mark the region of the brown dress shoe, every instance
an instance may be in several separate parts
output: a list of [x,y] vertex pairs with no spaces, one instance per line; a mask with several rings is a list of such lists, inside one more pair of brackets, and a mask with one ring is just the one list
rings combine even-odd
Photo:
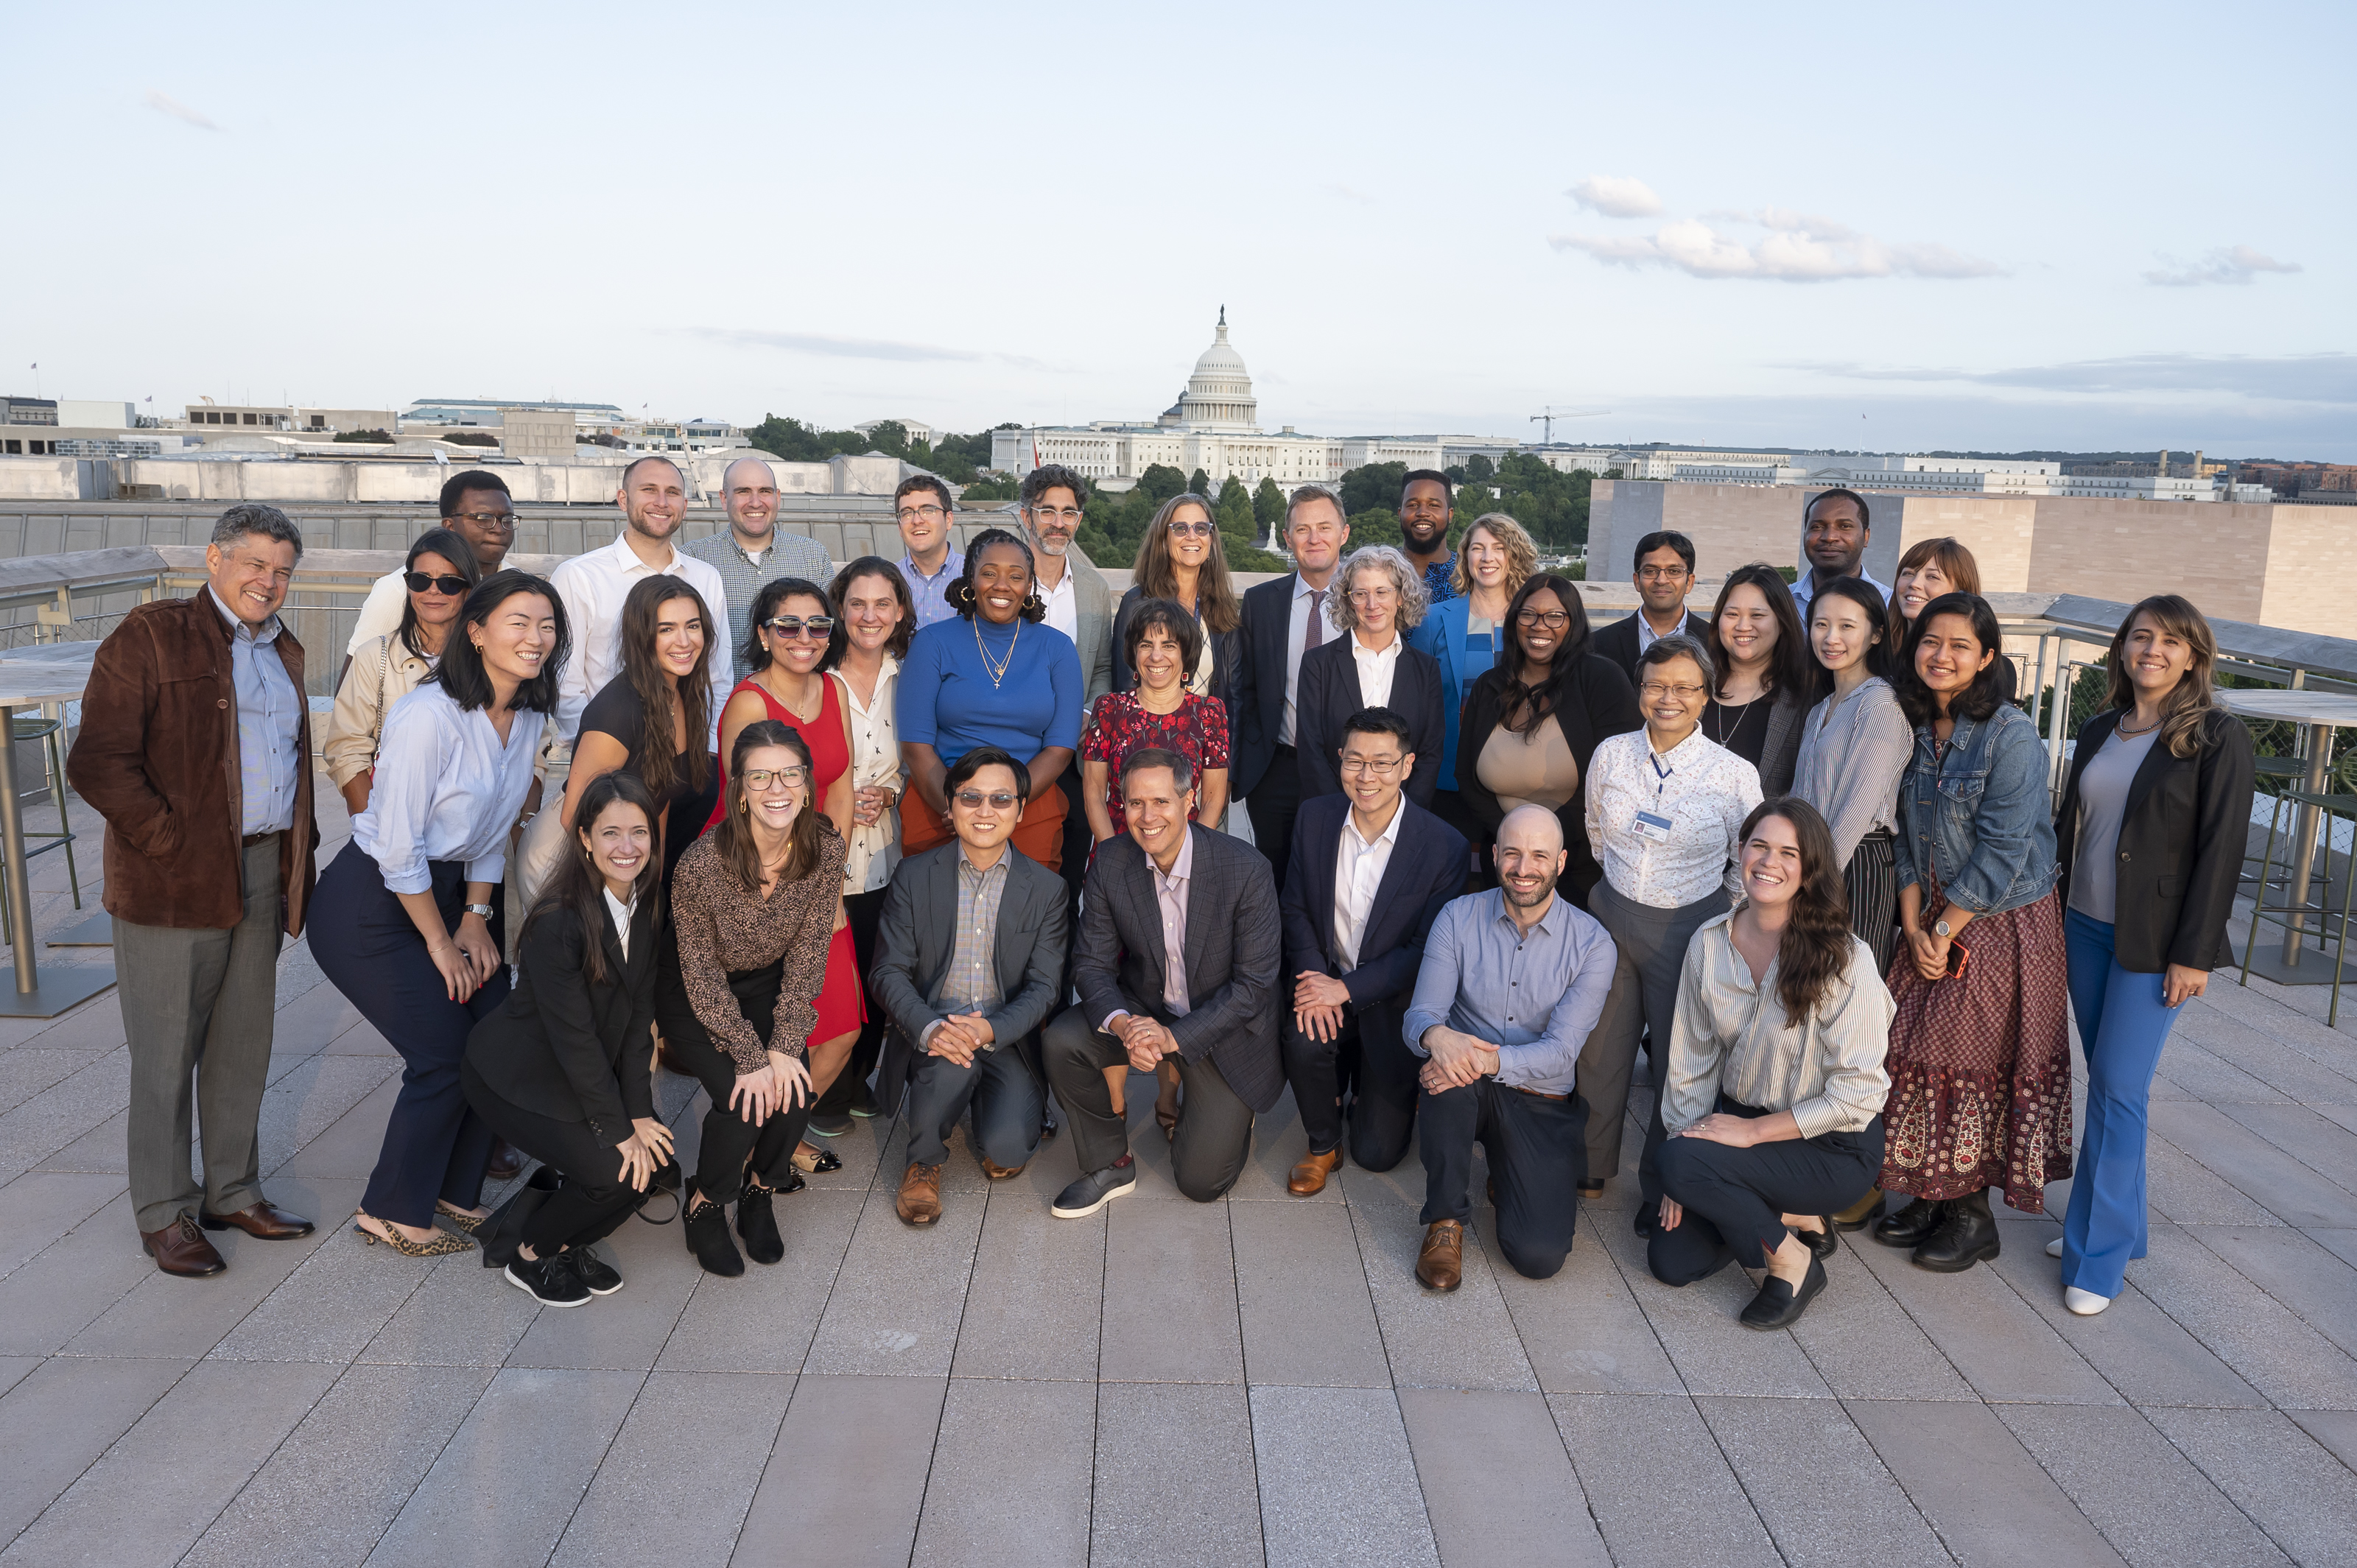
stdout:
[[183,1277],[203,1277],[221,1273],[227,1268],[224,1260],[185,1211],[166,1227],[155,1232],[142,1232],[143,1249],[155,1259],[161,1272]]
[[199,1222],[204,1230],[217,1231],[233,1228],[259,1240],[271,1240],[295,1239],[311,1234],[315,1228],[313,1221],[263,1200],[233,1213],[223,1215],[199,1210]]
[[982,1169],[988,1179],[995,1182],[1009,1179],[1020,1174],[1026,1166],[1006,1167],[998,1165],[985,1156],[981,1161]]
[[1421,1249],[1415,1273],[1422,1283],[1432,1290],[1446,1292],[1456,1290],[1461,1282],[1461,1262],[1464,1224],[1460,1221],[1445,1219],[1430,1224]]
[[1339,1167],[1343,1157],[1339,1144],[1334,1150],[1324,1153],[1308,1153],[1291,1171],[1287,1183],[1288,1192],[1299,1196],[1313,1196],[1322,1192],[1331,1173]]
[[495,1139],[485,1174],[487,1179],[494,1181],[507,1181],[522,1174],[524,1165],[524,1155],[503,1139]]
[[913,1163],[907,1167],[896,1201],[896,1214],[904,1224],[920,1226],[932,1223],[941,1217],[940,1187],[942,1165]]

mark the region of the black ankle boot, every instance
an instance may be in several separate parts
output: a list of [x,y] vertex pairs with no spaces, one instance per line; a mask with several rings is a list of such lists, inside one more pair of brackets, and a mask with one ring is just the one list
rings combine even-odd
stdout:
[[687,1198],[688,1208],[682,1225],[686,1245],[705,1272],[723,1277],[737,1277],[744,1273],[744,1262],[729,1235],[726,1207],[704,1199],[691,1188]]
[[1990,1210],[1986,1189],[1949,1203],[1939,1227],[1912,1251],[1912,1262],[1918,1266],[1939,1273],[1961,1273],[1979,1262],[1996,1259],[2001,1245],[1998,1227]]
[[1916,1197],[1897,1211],[1885,1215],[1872,1225],[1870,1233],[1877,1241],[1894,1248],[1910,1249],[1921,1243],[1938,1228],[1948,1204]]
[[746,1254],[756,1263],[771,1266],[780,1261],[785,1251],[772,1211],[773,1190],[748,1181],[739,1198],[736,1225],[737,1233],[744,1240]]

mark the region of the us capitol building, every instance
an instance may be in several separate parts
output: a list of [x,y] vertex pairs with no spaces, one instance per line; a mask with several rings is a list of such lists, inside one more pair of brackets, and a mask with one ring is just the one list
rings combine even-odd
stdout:
[[1519,444],[1479,437],[1437,435],[1328,437],[1300,434],[1289,425],[1272,435],[1260,427],[1250,373],[1230,340],[1222,306],[1213,342],[1200,355],[1177,403],[1151,422],[1100,421],[1082,426],[1042,426],[996,431],[993,437],[992,467],[1020,477],[1038,466],[1060,463],[1079,472],[1103,491],[1129,489],[1148,467],[1160,463],[1188,474],[1203,470],[1215,489],[1232,476],[1253,487],[1268,478],[1285,490],[1305,482],[1337,483],[1346,471],[1367,464],[1403,461],[1412,467],[1443,467],[1483,453],[1494,463]]

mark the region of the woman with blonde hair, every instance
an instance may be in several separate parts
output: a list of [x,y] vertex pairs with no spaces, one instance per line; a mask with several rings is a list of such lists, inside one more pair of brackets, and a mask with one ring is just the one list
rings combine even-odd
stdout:
[[2147,596],[2131,610],[2110,646],[2107,705],[2080,729],[2056,828],[2070,993],[2089,1074],[2085,1129],[2061,1238],[2047,1249],[2061,1259],[2066,1306],[2080,1316],[2101,1312],[2119,1292],[2126,1262],[2146,1254],[2146,1112],[2159,1055],[2185,999],[2203,994],[2210,970],[2231,956],[2225,933],[2245,852],[2255,768],[2248,729],[2216,705],[2212,694],[2217,643],[2203,616],[2182,596]]
[[1405,790],[1417,805],[1430,808],[1445,742],[1441,671],[1433,656],[1410,645],[1405,634],[1422,621],[1428,607],[1427,588],[1403,552],[1388,545],[1368,545],[1342,559],[1333,581],[1340,592],[1329,595],[1328,619],[1341,635],[1309,650],[1301,659],[1296,698],[1296,745],[1300,800],[1341,792],[1338,757],[1350,715],[1369,708],[1389,708],[1406,721],[1413,760]]
[[1242,599],[1233,588],[1211,501],[1201,495],[1185,491],[1160,506],[1142,537],[1134,566],[1134,581],[1116,607],[1112,639],[1113,692],[1134,690],[1138,676],[1127,655],[1127,619],[1148,598],[1177,601],[1193,616],[1203,635],[1200,658],[1184,682],[1192,693],[1216,697],[1232,710],[1234,674],[1242,656]]
[[1441,671],[1445,734],[1432,810],[1468,839],[1477,868],[1485,859],[1491,831],[1463,799],[1457,771],[1461,714],[1471,688],[1496,662],[1512,632],[1507,623],[1509,607],[1536,567],[1537,546],[1519,521],[1504,512],[1490,512],[1478,517],[1467,529],[1451,568],[1450,584],[1457,596],[1436,606],[1411,635],[1410,645],[1434,657]]

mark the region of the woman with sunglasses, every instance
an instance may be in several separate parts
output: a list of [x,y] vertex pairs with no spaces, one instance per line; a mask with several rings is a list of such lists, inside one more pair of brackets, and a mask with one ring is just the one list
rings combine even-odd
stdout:
[[[1158,509],[1141,540],[1134,568],[1135,581],[1116,607],[1112,640],[1113,692],[1132,690],[1139,677],[1126,652],[1126,620],[1148,598],[1178,602],[1194,617],[1202,633],[1202,646],[1196,663],[1186,672],[1185,684],[1194,693],[1216,697],[1232,712],[1232,681],[1242,652],[1242,603],[1232,583],[1210,500],[1190,491],[1172,498]],[[1041,787],[1035,776],[1035,800]]]
[[403,580],[405,591],[397,628],[360,644],[346,667],[322,746],[327,770],[355,817],[368,807],[376,755],[386,715],[434,670],[468,596],[481,579],[476,555],[462,537],[447,528],[436,528],[420,536],[408,550]]

